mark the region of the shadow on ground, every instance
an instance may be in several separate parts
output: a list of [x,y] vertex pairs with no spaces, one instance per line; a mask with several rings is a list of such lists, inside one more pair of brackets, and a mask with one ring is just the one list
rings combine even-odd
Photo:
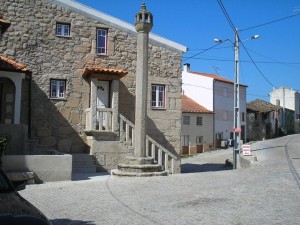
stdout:
[[233,168],[232,165],[219,164],[210,163],[202,164],[197,164],[185,163],[181,165],[181,173],[195,173],[202,172],[217,171],[230,170]]
[[72,176],[72,181],[73,181],[90,180],[96,177],[99,178],[100,178],[111,174],[107,172],[103,172],[101,173],[73,173]]
[[97,225],[94,222],[90,221],[73,220],[67,219],[54,219],[50,221],[53,223],[51,224],[56,225]]

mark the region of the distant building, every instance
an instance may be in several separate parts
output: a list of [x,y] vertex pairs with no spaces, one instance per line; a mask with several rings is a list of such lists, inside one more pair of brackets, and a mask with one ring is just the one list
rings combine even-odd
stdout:
[[274,105],[268,102],[258,99],[247,103],[247,141],[255,141],[265,139],[273,138],[279,136],[279,130],[281,122],[282,107]]
[[201,153],[210,149],[213,145],[213,112],[207,109],[196,102],[192,99],[184,95],[182,97],[182,139],[181,137],[182,143],[182,154],[190,154]]
[[[285,129],[287,133],[300,133],[300,93],[292,89],[284,87],[279,87],[281,88],[273,89],[273,91],[269,93],[271,103],[283,107],[283,112],[282,125],[284,129]],[[292,126],[288,124],[288,123],[285,119],[286,117],[290,118],[292,116],[294,121],[293,122]],[[293,112],[289,111],[290,110],[294,111],[293,115],[289,115]]]
[[[213,127],[214,145],[216,147],[220,147],[222,139],[233,139],[233,132],[234,110],[234,82],[230,80],[217,75],[197,72],[192,72],[190,69],[190,64],[185,64],[184,69],[182,73],[182,87],[185,95],[193,99],[198,103],[202,105],[209,110],[214,111],[214,123]],[[240,85],[240,108],[241,116],[240,114],[241,130],[241,140],[246,140],[246,85]]]

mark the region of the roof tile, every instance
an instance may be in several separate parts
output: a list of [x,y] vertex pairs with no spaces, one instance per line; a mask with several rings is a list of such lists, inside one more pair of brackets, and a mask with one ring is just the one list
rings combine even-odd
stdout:
[[214,112],[209,110],[192,99],[184,95],[182,95],[182,112],[184,112],[189,113],[187,112],[194,113],[212,113]]
[[255,99],[257,100],[251,101],[249,104],[248,102],[246,107],[249,111],[250,110],[258,112],[263,113],[274,111],[277,110],[281,108],[281,106],[277,106],[265,101],[260,99]]
[[29,71],[29,70],[27,66],[21,63],[15,61],[5,56],[0,54],[0,70],[15,71],[20,72],[24,72]]

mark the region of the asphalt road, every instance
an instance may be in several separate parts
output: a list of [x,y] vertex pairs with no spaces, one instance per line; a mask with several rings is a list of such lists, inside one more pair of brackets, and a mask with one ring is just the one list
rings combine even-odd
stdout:
[[81,177],[85,180],[62,182],[54,182],[38,185],[30,185],[19,193],[30,201],[46,214],[54,225],[76,225],[125,224],[133,225],[150,224],[164,225],[183,224],[234,224],[238,225],[247,224],[285,224],[300,224],[300,181],[299,177],[300,163],[300,135],[292,135],[281,138],[254,143],[252,147],[253,153],[257,158],[257,163],[246,169],[231,170],[223,165],[225,160],[231,157],[232,149],[222,150],[203,154],[182,160],[183,169],[186,173],[164,177],[136,178],[122,178],[106,175],[93,177],[93,175]]

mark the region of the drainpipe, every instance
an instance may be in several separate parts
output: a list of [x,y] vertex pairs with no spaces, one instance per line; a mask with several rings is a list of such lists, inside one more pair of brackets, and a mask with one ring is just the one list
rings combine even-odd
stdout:
[[31,133],[32,129],[31,121],[32,115],[32,72],[30,71],[26,73],[26,74],[29,79],[28,97],[28,139],[31,139],[32,137],[32,131]]

